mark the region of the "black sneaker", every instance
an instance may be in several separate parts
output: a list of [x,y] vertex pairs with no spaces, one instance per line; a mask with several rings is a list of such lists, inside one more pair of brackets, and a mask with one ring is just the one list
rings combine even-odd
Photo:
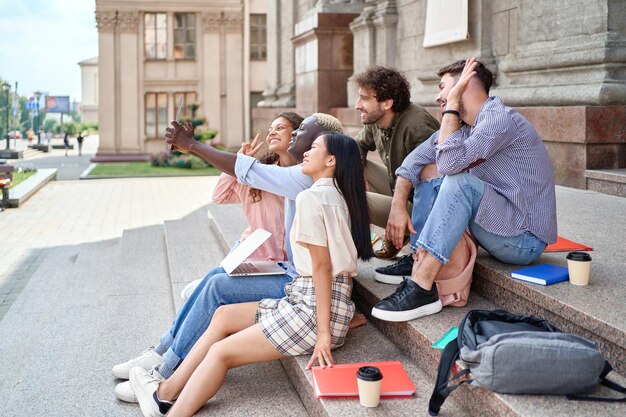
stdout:
[[439,312],[442,309],[435,283],[430,291],[426,291],[410,279],[404,279],[393,294],[385,298],[375,305],[372,310],[372,316],[385,321],[400,322],[412,320]]
[[413,262],[413,255],[409,255],[401,256],[396,263],[382,267],[375,268],[375,280],[379,282],[398,285],[403,281],[404,277],[410,278],[412,272]]

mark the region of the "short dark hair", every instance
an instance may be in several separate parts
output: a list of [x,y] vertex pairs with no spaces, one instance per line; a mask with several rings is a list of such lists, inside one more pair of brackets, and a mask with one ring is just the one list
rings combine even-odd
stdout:
[[372,89],[376,96],[377,101],[381,102],[389,99],[393,100],[392,111],[399,112],[407,108],[410,103],[410,84],[403,73],[394,68],[389,68],[381,66],[372,66],[354,76],[353,81],[359,88],[365,88]]
[[[476,74],[474,78],[478,79],[482,84],[485,90],[488,95],[491,85],[492,86],[494,79],[493,73],[482,63],[480,61],[476,61],[477,63],[475,70]],[[457,80],[464,68],[466,60],[460,60],[453,63],[443,67],[437,72],[437,76],[441,77],[446,74],[448,74]]]
[[335,185],[342,195],[347,205],[350,218],[351,235],[356,248],[358,257],[363,260],[367,260],[374,256],[371,242],[369,213],[367,201],[363,169],[358,145],[354,139],[338,132],[325,131],[319,136],[323,136],[328,154],[336,156],[336,168],[334,172],[334,181]]

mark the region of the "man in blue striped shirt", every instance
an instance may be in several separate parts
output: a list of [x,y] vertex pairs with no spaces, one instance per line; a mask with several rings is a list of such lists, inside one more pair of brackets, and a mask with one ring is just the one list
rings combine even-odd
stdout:
[[[372,310],[372,316],[389,321],[405,321],[436,313],[442,309],[434,280],[467,228],[479,245],[502,262],[524,265],[531,263],[539,257],[547,245],[557,240],[555,188],[552,166],[543,142],[534,128],[523,116],[503,104],[499,98],[488,96],[494,75],[474,58],[449,65],[438,72],[441,80],[436,101],[443,110],[441,129],[410,153],[397,171],[397,182],[387,229],[393,242],[401,242],[407,226],[412,233],[419,232],[415,247],[427,251],[423,261],[413,269],[411,279],[405,279],[392,295],[380,301]],[[414,193],[413,222],[409,218],[403,204],[413,187]]]

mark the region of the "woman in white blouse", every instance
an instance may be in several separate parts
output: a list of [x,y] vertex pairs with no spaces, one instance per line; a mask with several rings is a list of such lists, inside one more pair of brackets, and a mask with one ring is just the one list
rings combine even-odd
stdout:
[[336,132],[325,132],[315,140],[310,151],[304,154],[302,172],[312,177],[315,182],[311,188],[299,194],[296,201],[296,217],[290,233],[295,267],[300,275],[285,287],[287,296],[281,299],[264,299],[263,301],[222,306],[217,310],[209,327],[198,341],[182,364],[169,379],[158,382],[141,378],[146,373],[141,367],[130,370],[130,381],[145,416],[163,416],[170,410],[169,416],[191,416],[217,393],[223,382],[229,369],[252,363],[267,361],[289,356],[313,353],[308,367],[318,361],[321,366],[333,366],[331,350],[343,345],[354,310],[351,299],[352,279],[357,273],[357,258],[366,260],[373,256],[369,230],[369,219],[362,166],[357,145],[353,139]]

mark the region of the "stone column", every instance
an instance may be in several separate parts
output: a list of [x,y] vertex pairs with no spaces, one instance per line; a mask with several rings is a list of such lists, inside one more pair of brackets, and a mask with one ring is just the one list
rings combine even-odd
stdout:
[[144,108],[143,98],[141,91],[139,61],[143,55],[139,50],[139,42],[138,38],[141,15],[139,11],[118,11],[117,18],[115,65],[116,69],[116,80],[114,90],[116,101],[116,147],[118,152],[134,154],[145,151],[143,137],[140,137],[140,125],[143,121],[140,110]]
[[376,63],[383,66],[396,67],[397,22],[398,18],[395,0],[378,0],[375,14],[372,20],[376,31]]
[[100,92],[98,100],[99,142],[98,154],[116,154],[115,137],[115,127],[116,123],[115,116],[115,96],[108,93],[115,82],[115,64],[114,33],[117,20],[117,12],[114,10],[96,10],[96,24],[99,35],[98,80],[98,87]]
[[305,115],[315,112],[322,112],[329,113],[331,108],[338,107],[345,107],[347,104],[346,85],[348,78],[352,73],[353,38],[348,25],[358,15],[350,13],[319,13],[315,12],[296,24],[293,42],[296,54],[296,108]]
[[258,107],[295,107],[294,54],[294,49],[291,41],[295,20],[295,6],[293,0],[268,0],[267,9],[267,50],[268,78],[267,87],[263,94],[264,100],[259,103]]
[[221,48],[220,36],[221,30],[220,24],[221,14],[218,12],[200,14],[199,19],[201,26],[202,46],[203,50],[200,56],[204,59],[200,63],[201,84],[199,88],[199,99],[209,127],[218,131],[217,139],[221,141],[223,137],[222,124],[222,114],[221,97],[225,94],[221,80],[223,76],[224,62],[224,52]]
[[349,26],[353,36],[354,50],[358,51],[353,58],[353,68],[355,73],[360,72],[376,62],[376,46],[375,27],[373,21],[376,9],[376,0],[366,0],[363,10],[358,17],[351,22]]
[[277,92],[280,81],[280,74],[281,64],[280,55],[282,47],[281,40],[282,31],[280,26],[282,14],[280,4],[280,0],[267,0],[267,84],[266,88],[263,94],[264,99],[258,103],[258,107],[272,107],[277,98]]
[[238,147],[244,139],[244,121],[249,113],[249,109],[244,107],[243,95],[250,92],[244,92],[243,71],[243,13],[241,9],[237,11],[229,11],[224,14],[223,21],[223,33],[225,49],[225,60],[224,75],[226,95],[225,100],[225,105],[226,117],[223,121],[222,126],[224,133],[222,140],[227,147]]
[[294,35],[294,29],[296,18],[296,13],[295,2],[291,0],[281,0],[279,21],[280,32],[279,36],[280,42],[280,49],[278,58],[280,63],[279,76],[276,93],[276,99],[272,107],[295,107],[296,103],[295,92],[295,50],[291,39]]
[[202,78],[201,92],[204,110],[210,128],[218,130],[218,139],[226,146],[236,146],[243,140],[244,118],[248,110],[243,108],[243,15],[241,10],[229,10],[227,11],[204,13],[200,15],[203,33],[203,58],[201,72],[206,75]]
[[[349,25],[354,37],[354,49],[359,52],[354,54],[354,74],[359,73],[369,66],[373,65],[396,66],[397,24],[398,18],[395,0],[366,0],[362,13]],[[354,86],[349,83],[347,87],[348,105],[352,108],[356,101],[356,92]]]

